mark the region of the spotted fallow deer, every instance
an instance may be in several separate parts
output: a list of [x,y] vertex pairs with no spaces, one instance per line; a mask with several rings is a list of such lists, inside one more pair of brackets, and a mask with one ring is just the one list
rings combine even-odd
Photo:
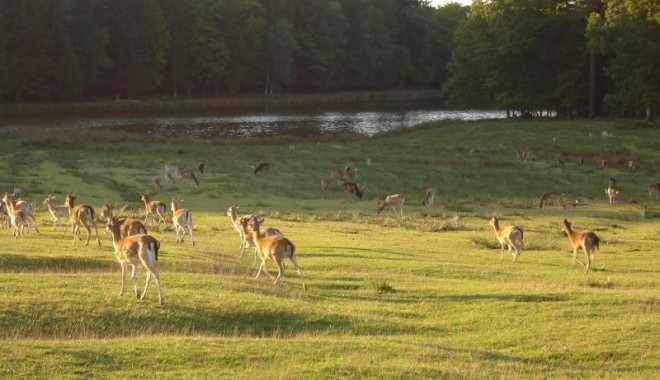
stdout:
[[376,210],[378,215],[386,208],[390,209],[390,210],[398,208],[403,217],[403,209],[405,201],[405,195],[399,194],[395,194],[391,195],[388,195],[383,201],[379,202]]
[[83,204],[76,206],[74,203],[78,196],[77,195],[67,194],[65,201],[65,203],[69,210],[69,216],[74,238],[73,243],[75,246],[76,241],[81,239],[79,238],[80,227],[84,227],[87,231],[87,238],[85,244],[87,247],[91,234],[91,227],[94,227],[98,244],[101,245],[95,220],[94,214],[94,210],[90,205]]
[[509,226],[500,228],[499,224],[499,220],[497,216],[493,216],[490,220],[490,225],[494,228],[498,241],[501,246],[501,260],[503,260],[504,252],[504,246],[506,245],[509,251],[512,255],[514,259],[513,262],[517,261],[523,246],[523,230],[516,226]]
[[[574,232],[572,228],[572,224],[565,218],[562,223],[561,230],[569,239],[573,248],[573,264],[577,260],[585,269],[585,274],[587,274],[591,266],[593,259],[593,253],[595,249],[599,249],[600,238],[593,232],[588,231]],[[577,256],[580,248],[582,248],[585,253],[587,261],[586,265],[581,262]]]

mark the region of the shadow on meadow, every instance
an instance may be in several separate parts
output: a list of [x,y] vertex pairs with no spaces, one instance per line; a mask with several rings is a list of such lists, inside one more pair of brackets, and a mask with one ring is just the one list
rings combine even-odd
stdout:
[[0,255],[0,272],[37,272],[42,271],[57,272],[100,271],[106,272],[110,270],[117,270],[117,262],[106,259],[87,258],[75,257],[32,257],[20,254]]

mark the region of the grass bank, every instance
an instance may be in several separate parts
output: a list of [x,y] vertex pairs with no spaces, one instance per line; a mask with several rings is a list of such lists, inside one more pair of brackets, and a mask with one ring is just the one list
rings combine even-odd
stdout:
[[[0,185],[5,192],[19,183],[25,198],[39,205],[47,194],[77,193],[80,200],[99,209],[104,199],[134,216],[140,213],[139,192],[150,189],[152,176],[162,176],[162,166],[169,161],[191,168],[203,159],[210,166],[198,189],[181,180],[150,195],[167,203],[176,195],[193,214],[197,246],[176,245],[172,228],[150,230],[162,245],[160,264],[166,303],[160,307],[153,288],[141,302],[128,295],[118,297],[120,275],[108,236],[102,237],[102,246],[73,246],[70,234],[56,230],[43,207],[37,213],[41,234],[32,233],[16,242],[7,229],[0,230],[0,372],[2,378],[49,377],[116,377],[209,378],[503,378],[651,378],[659,369],[660,201],[646,194],[646,185],[660,181],[660,130],[653,126],[617,121],[498,121],[465,123],[447,122],[376,136],[315,140],[237,141],[145,139],[141,136],[115,136],[106,132],[76,131],[66,135],[7,135],[0,139]],[[283,283],[275,287],[265,278],[253,279],[252,253],[239,254],[238,238],[224,213],[230,205],[240,206],[240,213],[259,212],[266,216],[266,226],[280,228],[296,245],[309,290],[304,292],[290,263]],[[602,237],[592,273],[587,274],[571,261],[570,243],[559,231],[562,218],[569,218],[576,229],[590,229]],[[487,219],[500,213],[502,224],[517,224],[525,230],[525,248],[518,262],[500,261],[500,251]],[[333,180],[328,191],[320,190],[319,178],[347,165],[360,170],[356,181],[366,196],[361,200],[346,196]],[[404,216],[391,212],[375,215],[376,200],[392,192],[408,195]],[[565,202],[580,197],[578,209],[565,210],[555,205],[539,211],[538,196],[545,190],[563,191]],[[618,204],[609,205],[603,191],[610,177],[617,178],[621,192]],[[267,175],[253,175],[248,164],[265,158],[272,166]],[[435,205],[423,208],[421,201],[427,186],[434,186],[438,192]],[[536,158],[522,162],[515,155],[525,150]],[[648,204],[652,212],[643,220],[640,214],[642,204]],[[627,161],[636,160],[637,171],[628,170]],[[614,136],[601,138],[604,129]],[[145,276],[139,271],[139,287]]]

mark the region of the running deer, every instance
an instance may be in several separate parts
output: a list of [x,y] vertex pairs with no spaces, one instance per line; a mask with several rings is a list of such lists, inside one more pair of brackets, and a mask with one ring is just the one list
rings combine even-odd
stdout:
[[607,195],[609,200],[609,204],[613,205],[616,201],[616,199],[619,193],[619,190],[617,186],[616,181],[614,178],[610,178],[609,183],[608,181],[608,186],[605,190],[605,194]]
[[356,183],[341,180],[343,181],[341,183],[345,193],[351,195],[349,194],[354,194],[360,199],[362,199],[363,194],[359,189]]
[[[248,222],[248,227],[256,244],[258,255],[261,260],[261,264],[257,273],[255,279],[259,277],[263,270],[272,281],[275,286],[284,274],[284,259],[289,258],[298,272],[304,290],[307,290],[303,274],[298,264],[295,252],[295,247],[289,239],[278,236],[264,236],[260,234],[260,227],[258,222],[253,218]],[[278,268],[278,275],[275,279],[267,268],[266,263],[267,260],[274,260]]]
[[16,240],[20,236],[22,240],[24,236],[24,229],[29,226],[29,222],[27,217],[24,212],[16,207],[16,201],[12,199],[12,196],[8,194],[5,194],[1,202],[6,206],[9,218],[13,236]]
[[[111,232],[113,236],[113,244],[116,258],[120,265],[122,273],[122,282],[119,296],[123,295],[125,291],[125,278],[130,264],[132,270],[131,277],[136,297],[143,300],[150,284],[151,275],[155,280],[160,304],[164,304],[164,297],[162,291],[157,264],[158,256],[160,245],[159,241],[149,235],[143,234],[128,236],[122,238],[120,232],[120,221],[115,217],[111,217],[107,223],[107,227]],[[136,274],[137,267],[140,263],[146,271],[146,282],[141,296],[138,290]]]
[[426,190],[425,198],[422,202],[422,205],[426,205],[430,206],[433,205],[436,194],[436,192],[435,188],[432,187]]
[[148,219],[150,215],[155,222],[157,227],[162,221],[164,226],[166,222],[165,220],[166,206],[164,203],[157,201],[149,201],[149,194],[144,191],[141,195],[141,200],[145,206],[145,211],[146,215],[143,223],[146,225],[148,224]]
[[94,214],[94,210],[90,205],[83,204],[76,206],[74,204],[78,196],[77,195],[67,194],[65,201],[65,205],[68,207],[69,213],[70,223],[72,227],[73,237],[74,235],[73,244],[75,245],[77,240],[80,240],[79,234],[80,232],[80,227],[84,227],[87,231],[87,237],[85,245],[88,246],[91,234],[91,226],[94,227],[98,244],[101,245],[95,220]]
[[383,201],[379,202],[376,210],[378,215],[386,208],[390,209],[390,210],[398,208],[400,211],[402,217],[403,215],[403,209],[405,201],[405,195],[399,194],[394,194],[392,195],[388,195]]
[[[574,232],[572,228],[572,224],[566,219],[564,219],[560,230],[569,238],[573,248],[573,264],[577,260],[585,269],[585,274],[587,274],[590,268],[593,258],[594,249],[599,249],[600,238],[593,232],[588,231]],[[582,248],[585,253],[587,260],[586,266],[577,256],[580,248]]]
[[61,223],[61,218],[68,222],[69,218],[69,208],[65,205],[54,205],[53,202],[56,196],[49,195],[44,199],[43,204],[46,205],[50,213],[54,220],[55,227],[63,227],[63,233],[67,228],[67,223]]
[[194,238],[193,234],[192,217],[190,211],[184,208],[180,208],[180,204],[185,200],[178,198],[172,198],[171,207],[173,215],[172,217],[174,228],[176,235],[176,240],[177,244],[182,243],[184,239],[187,229],[191,239],[192,245],[195,246]]
[[[247,217],[248,218],[253,215],[247,215],[243,217],[239,217],[236,212],[239,208],[239,206],[230,206],[227,211],[226,216],[229,216],[233,227],[238,232],[240,241],[240,248],[242,253],[246,247],[245,244],[245,234],[242,227],[241,222],[242,219]],[[257,220],[259,221],[259,224],[263,224],[264,218],[260,216],[257,216]]]
[[[34,225],[35,226],[35,230],[39,233],[37,221],[34,214],[34,205],[30,202],[21,199],[17,199],[14,203],[16,210],[20,210],[24,215],[25,219],[28,223],[26,232],[29,231],[30,227]],[[17,193],[10,194],[6,193],[10,200],[13,200],[16,194]]]
[[497,216],[493,216],[490,220],[490,224],[494,229],[498,240],[501,246],[501,260],[503,260],[504,254],[504,246],[507,245],[509,253],[511,253],[514,259],[513,261],[516,262],[522,250],[523,242],[523,230],[516,226],[509,226],[502,228],[499,227],[499,220]]
[[555,204],[559,202],[562,194],[561,192],[553,191],[547,191],[542,194],[540,200],[539,205],[541,210],[543,210],[551,201],[555,203]]
[[660,181],[659,183],[655,183],[648,186],[647,188],[649,196],[649,197],[653,196],[654,193],[657,199],[660,193]]
[[[240,218],[240,226],[242,234],[244,240],[242,249],[241,250],[242,254],[246,248],[254,247],[254,257],[253,266],[255,266],[257,262],[258,254],[257,250],[256,241],[251,233],[249,226],[250,221],[254,219],[254,223],[259,223],[260,229],[265,220],[262,216],[258,215],[249,215]],[[278,229],[272,228],[267,228],[265,231],[260,233],[263,236],[272,236],[283,237],[283,235]]]

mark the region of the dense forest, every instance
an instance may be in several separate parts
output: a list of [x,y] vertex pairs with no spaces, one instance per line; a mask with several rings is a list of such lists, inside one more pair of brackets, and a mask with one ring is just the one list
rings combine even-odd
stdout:
[[0,0],[0,102],[74,101],[91,99],[196,96],[212,97],[230,94],[294,92],[319,92],[405,88],[442,88],[448,105],[458,107],[499,107],[531,115],[553,110],[565,116],[629,115],[652,119],[660,103],[660,15],[657,0],[475,0],[470,8],[454,4],[434,8],[425,0]]

